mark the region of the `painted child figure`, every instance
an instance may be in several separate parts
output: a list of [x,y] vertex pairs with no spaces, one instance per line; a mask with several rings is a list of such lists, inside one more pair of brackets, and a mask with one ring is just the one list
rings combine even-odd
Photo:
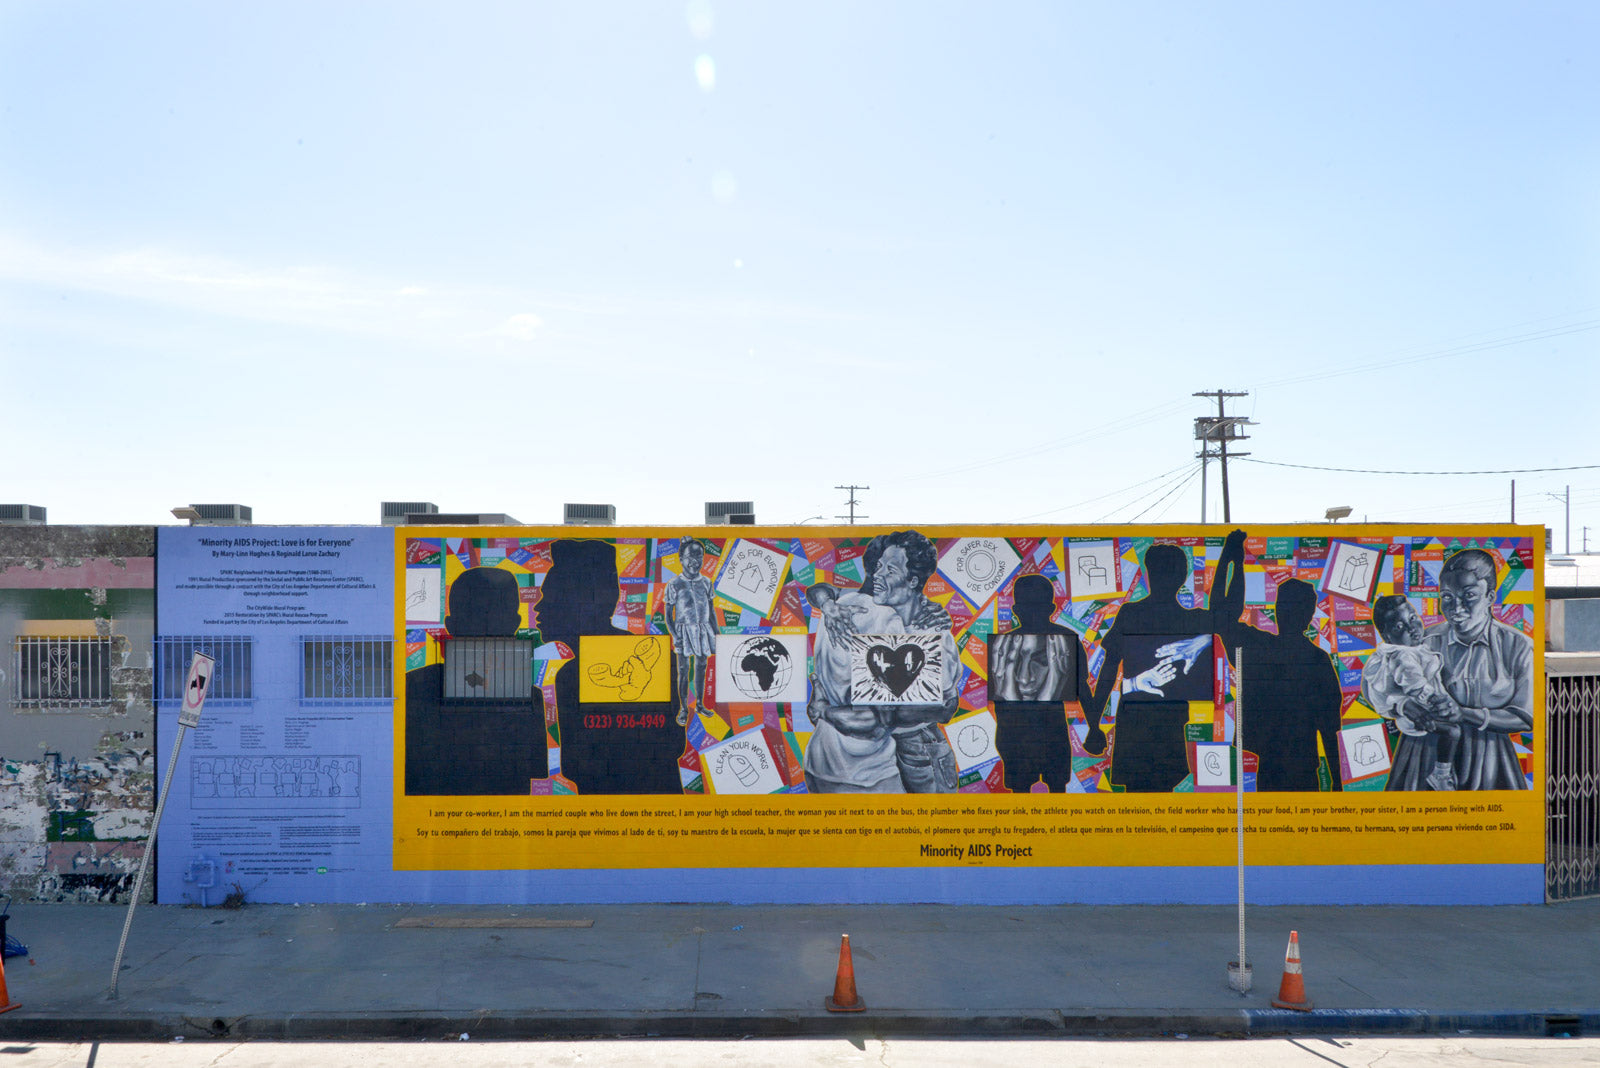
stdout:
[[681,540],[679,552],[680,575],[669,584],[664,594],[667,625],[672,636],[678,675],[678,699],[677,724],[687,725],[689,709],[704,710],[706,666],[715,648],[716,627],[712,607],[713,590],[710,580],[701,573],[704,560],[704,548],[696,538],[686,538]]
[[1454,759],[1461,732],[1459,725],[1442,721],[1437,716],[1451,705],[1441,678],[1442,661],[1438,653],[1423,646],[1424,629],[1408,598],[1397,595],[1380,597],[1374,606],[1374,621],[1381,641],[1363,669],[1362,688],[1365,698],[1380,715],[1393,721],[1401,733],[1390,778],[1389,789],[1423,789],[1423,784],[1437,791],[1456,789]]

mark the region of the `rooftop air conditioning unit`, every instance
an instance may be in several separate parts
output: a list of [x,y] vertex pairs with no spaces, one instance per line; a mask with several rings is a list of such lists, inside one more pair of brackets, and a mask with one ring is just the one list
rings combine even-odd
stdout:
[[46,507],[24,504],[0,504],[0,524],[7,525],[46,525]]
[[197,514],[197,518],[191,519],[191,525],[202,526],[252,525],[252,508],[238,504],[192,504],[188,506]]
[[582,504],[566,503],[563,510],[563,523],[567,525],[614,525],[616,521],[616,510],[614,505],[606,504]]
[[705,502],[705,524],[710,525],[735,524],[754,524],[754,504],[750,501]]
[[407,517],[412,515],[437,514],[439,510],[437,505],[429,502],[381,502],[381,524],[387,526],[402,525],[408,522]]

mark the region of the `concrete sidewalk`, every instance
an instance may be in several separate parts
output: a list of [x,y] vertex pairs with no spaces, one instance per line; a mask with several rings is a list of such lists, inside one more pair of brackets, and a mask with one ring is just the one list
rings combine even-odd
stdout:
[[[818,1034],[978,1035],[1385,1033],[1600,1033],[1600,900],[1548,906],[1464,907],[1251,907],[1248,917],[1255,990],[1243,997],[1227,987],[1226,964],[1237,956],[1236,912],[1230,907],[670,906],[247,906],[240,910],[144,906],[137,911],[116,1001],[106,997],[125,908],[16,905],[9,928],[32,952],[5,962],[10,998],[21,1007],[0,1016],[0,1039],[237,1038],[526,1038],[591,1035],[731,1037]],[[1289,930],[1299,929],[1311,1014],[1273,1010]],[[828,1014],[842,932],[850,932],[863,1014]],[[592,922],[592,926],[509,926],[535,920]],[[495,923],[503,926],[411,927],[401,923]]]

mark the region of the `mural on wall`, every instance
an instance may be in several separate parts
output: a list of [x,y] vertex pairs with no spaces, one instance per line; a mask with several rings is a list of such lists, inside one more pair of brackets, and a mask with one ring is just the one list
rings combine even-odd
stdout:
[[1008,793],[1180,794],[1234,789],[1236,697],[1244,693],[1244,789],[1260,793],[1527,790],[1533,782],[1534,550],[1531,537],[1409,534],[1180,536],[883,532],[821,536],[697,535],[591,538],[539,533],[459,538],[408,529],[400,539],[405,650],[404,796]]

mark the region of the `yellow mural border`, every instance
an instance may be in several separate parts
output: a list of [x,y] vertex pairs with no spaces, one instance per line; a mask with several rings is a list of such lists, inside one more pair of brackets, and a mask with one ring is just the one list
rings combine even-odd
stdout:
[[1533,547],[1533,604],[1535,692],[1531,790],[1448,793],[1362,792],[1245,795],[1246,857],[1251,865],[1534,864],[1545,860],[1545,604],[1543,527],[1530,525],[1401,524],[1167,524],[1144,526],[1063,524],[748,526],[403,526],[394,528],[395,612],[394,817],[393,863],[395,870],[479,870],[653,868],[1160,866],[1233,864],[1236,797],[1230,793],[1090,794],[504,796],[409,797],[404,794],[405,716],[405,547],[407,538],[647,539],[652,538],[864,538],[911,528],[931,538],[979,537],[1221,539],[1237,526],[1253,538],[1320,537],[1345,540],[1526,538]]

